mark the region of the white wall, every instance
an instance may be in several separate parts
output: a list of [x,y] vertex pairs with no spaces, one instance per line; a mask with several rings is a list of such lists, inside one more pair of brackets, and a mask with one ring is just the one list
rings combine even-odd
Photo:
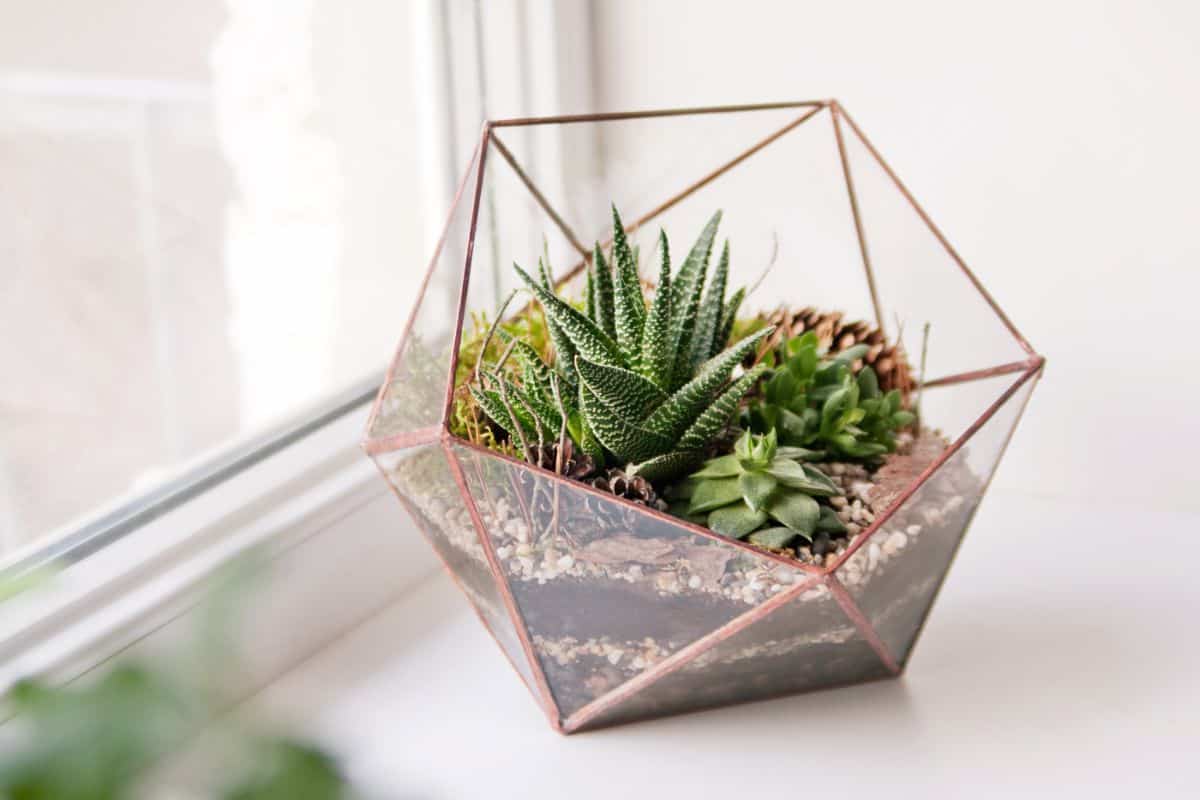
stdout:
[[1035,347],[1050,358],[1048,367],[996,483],[1038,494],[1199,509],[1190,453],[1200,439],[1200,421],[1189,408],[1200,390],[1193,344],[1200,246],[1194,233],[1198,209],[1200,118],[1194,108],[1195,81],[1200,72],[1200,6],[1186,2],[1018,2],[987,4],[926,0],[898,3],[851,3],[688,0],[610,0],[594,4],[599,70],[599,108],[618,109],[837,96],[846,105]]

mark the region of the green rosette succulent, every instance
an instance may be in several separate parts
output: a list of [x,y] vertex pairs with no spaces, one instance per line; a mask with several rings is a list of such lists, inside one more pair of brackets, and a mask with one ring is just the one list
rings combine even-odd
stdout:
[[798,538],[811,542],[815,534],[823,531],[835,535],[844,532],[845,528],[831,507],[820,505],[817,498],[841,494],[839,488],[822,471],[802,462],[815,454],[802,448],[778,445],[775,432],[754,436],[747,430],[736,443],[733,453],[709,460],[683,484],[681,493],[686,495],[686,508],[681,504],[674,510],[724,536],[737,539],[745,538],[757,545],[776,549],[785,547]]
[[851,347],[832,357],[826,357],[820,352],[817,334],[809,332],[800,337],[787,341],[772,356],[776,365],[763,385],[762,397],[744,412],[743,424],[756,433],[774,432],[782,444],[809,448],[830,459],[873,460],[896,449],[895,432],[913,423],[915,415],[901,407],[901,393],[897,390],[881,393],[875,371],[869,365],[855,373],[852,365],[866,353],[866,345]]
[[701,464],[711,443],[735,418],[742,398],[764,372],[756,367],[735,378],[734,371],[772,329],[760,330],[726,347],[744,291],[725,299],[730,249],[726,242],[710,281],[706,276],[721,212],[712,217],[677,270],[672,271],[667,236],[659,233],[659,276],[652,300],[647,302],[638,276],[637,261],[614,207],[611,269],[597,243],[587,274],[587,291],[582,311],[555,293],[545,262],[540,262],[538,280],[514,264],[515,270],[544,311],[554,351],[553,365],[545,362],[532,347],[519,340],[510,340],[508,352],[520,366],[519,380],[497,364],[481,371],[481,380],[469,390],[490,418],[517,440],[556,440],[563,426],[575,445],[597,460],[621,463],[627,473],[655,480],[676,478]]

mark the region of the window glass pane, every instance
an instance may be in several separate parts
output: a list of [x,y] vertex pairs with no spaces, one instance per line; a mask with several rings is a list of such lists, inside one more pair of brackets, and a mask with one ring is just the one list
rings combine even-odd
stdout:
[[0,556],[105,507],[136,497],[229,443],[246,440],[382,369],[398,337],[466,155],[446,146],[434,120],[414,109],[450,106],[425,96],[431,83],[414,44],[424,35],[421,18],[408,4],[316,2],[268,5],[245,0],[118,0],[103,4],[28,3],[11,8],[0,29],[0,363]]

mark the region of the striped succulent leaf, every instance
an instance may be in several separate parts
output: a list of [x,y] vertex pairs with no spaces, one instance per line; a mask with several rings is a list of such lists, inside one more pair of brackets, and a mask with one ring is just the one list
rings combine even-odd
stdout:
[[612,410],[598,399],[584,384],[581,388],[582,411],[598,440],[621,460],[625,462],[637,462],[671,451],[673,447],[673,440],[652,431],[643,428]]
[[684,432],[680,438],[677,445],[680,450],[690,450],[703,448],[726,427],[737,410],[741,399],[761,376],[765,370],[764,365],[758,365],[733,382],[720,395]]
[[615,325],[614,310],[614,291],[612,274],[609,265],[605,259],[599,243],[596,243],[589,272],[594,299],[595,314],[592,318],[607,335],[615,341],[617,337]]
[[695,377],[674,393],[652,413],[645,423],[646,428],[674,440],[678,438],[697,418],[712,401],[720,388],[727,382],[732,371],[742,360],[771,330],[765,329],[749,336],[706,362]]
[[689,367],[693,375],[706,360],[724,348],[726,341],[718,341],[729,268],[730,250],[728,240],[723,247],[721,256],[712,277],[697,316],[695,330],[691,346]]
[[619,415],[635,420],[644,419],[666,400],[667,395],[649,380],[635,372],[621,368],[596,364],[577,358],[576,368],[582,384],[602,402]]
[[613,244],[612,253],[615,270],[614,303],[614,322],[617,341],[630,366],[636,366],[639,354],[646,311],[635,258],[627,240],[619,214],[614,205],[613,210]]
[[690,362],[690,344],[697,319],[713,242],[723,213],[718,210],[710,219],[680,267],[672,285],[672,302],[674,313],[672,321],[671,341],[673,363],[670,389],[675,389],[682,385],[694,374]]
[[746,295],[746,291],[743,286],[735,292],[726,303],[722,312],[721,321],[717,336],[713,343],[713,350],[712,355],[716,355],[723,348],[731,336],[737,313]]
[[674,361],[670,328],[672,321],[672,300],[669,249],[666,234],[660,231],[659,240],[661,263],[657,292],[649,310],[643,330],[640,359],[638,363],[640,373],[660,388],[669,388]]
[[[621,367],[624,361],[617,346],[593,321],[532,279],[524,270],[514,263],[514,268],[542,305],[546,315],[548,328],[553,324],[570,343],[571,348],[590,361]],[[563,353],[559,350],[558,358],[563,359]],[[555,341],[556,350],[559,344]]]

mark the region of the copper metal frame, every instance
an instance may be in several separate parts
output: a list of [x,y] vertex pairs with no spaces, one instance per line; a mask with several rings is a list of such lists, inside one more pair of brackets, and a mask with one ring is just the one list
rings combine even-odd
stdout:
[[[532,690],[556,731],[573,733],[603,712],[676,670],[738,632],[759,621],[813,587],[824,584],[891,676],[901,675],[905,665],[894,657],[837,576],[837,570],[874,536],[899,509],[944,463],[962,448],[1025,383],[1040,377],[1046,360],[1033,349],[844,108],[833,99],[825,100],[496,120],[485,122],[416,301],[418,307],[437,263],[457,205],[464,200],[470,176],[476,175],[442,417],[439,424],[365,441],[363,447],[369,455],[435,443],[444,451],[450,470],[470,516],[535,681]],[[454,376],[462,332],[487,154],[494,147],[582,259],[555,281],[561,285],[584,269],[591,255],[497,135],[499,128],[533,125],[554,125],[673,116],[787,109],[804,110],[800,116],[681,189],[625,227],[630,233],[828,108],[865,275],[877,322],[882,329],[884,322],[846,146],[847,131],[858,139],[1028,356],[1023,360],[926,380],[923,388],[931,389],[1016,373],[1015,381],[859,535],[835,563],[824,567],[803,565],[719,536],[707,529],[638,505],[638,513],[662,517],[693,534],[752,551],[759,558],[773,559],[808,573],[809,579],[783,591],[693,642],[563,719],[558,711],[543,668],[533,648],[526,625],[464,477],[463,466],[451,445],[486,453],[487,457],[512,461],[548,480],[568,485],[575,491],[594,492],[612,500],[612,496],[549,471],[484,449],[450,434],[448,423],[454,389]],[[371,410],[367,431],[371,431],[417,315],[414,307],[385,382]],[[1028,400],[1027,394],[1002,444],[1002,456]],[[415,519],[420,519],[399,492],[395,492]],[[944,571],[936,591],[940,589],[948,570]],[[985,477],[985,491],[994,471]]]

